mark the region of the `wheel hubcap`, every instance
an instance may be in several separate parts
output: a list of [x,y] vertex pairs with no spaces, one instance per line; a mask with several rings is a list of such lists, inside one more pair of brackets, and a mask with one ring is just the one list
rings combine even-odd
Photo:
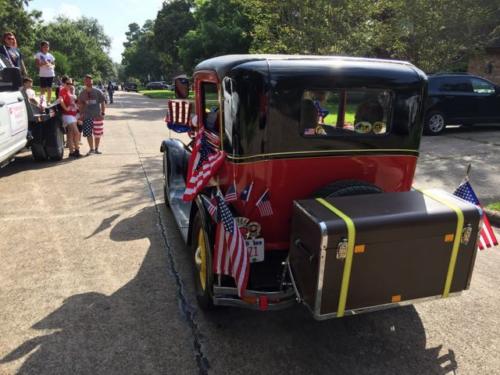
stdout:
[[440,132],[444,127],[444,119],[442,115],[438,114],[434,114],[429,120],[429,128],[433,133]]
[[205,239],[204,234],[202,229],[200,229],[198,234],[198,238],[197,247],[195,253],[195,264],[198,271],[201,286],[203,290],[206,290],[206,275],[207,271],[206,266],[206,252]]

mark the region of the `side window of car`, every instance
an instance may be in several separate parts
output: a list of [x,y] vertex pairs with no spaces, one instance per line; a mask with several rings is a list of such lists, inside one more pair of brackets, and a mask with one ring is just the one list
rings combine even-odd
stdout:
[[443,92],[452,92],[469,93],[473,92],[471,83],[468,77],[451,77],[442,81],[440,85],[439,90]]
[[495,89],[493,85],[488,82],[481,79],[475,78],[471,78],[472,84],[473,89],[474,93],[481,94],[491,94],[495,93]]
[[202,83],[201,87],[202,95],[203,123],[206,129],[218,133],[219,131],[219,119],[220,111],[218,97],[217,85],[214,83]]

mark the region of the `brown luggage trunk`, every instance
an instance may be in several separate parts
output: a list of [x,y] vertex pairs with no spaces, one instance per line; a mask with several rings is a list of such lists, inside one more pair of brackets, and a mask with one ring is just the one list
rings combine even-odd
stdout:
[[[477,207],[439,189],[423,193],[415,191],[305,200],[294,202],[289,260],[293,278],[301,299],[311,310],[317,320],[374,310],[412,302],[429,297],[446,296],[468,288],[474,265],[481,212]],[[463,225],[459,223],[463,216]]]

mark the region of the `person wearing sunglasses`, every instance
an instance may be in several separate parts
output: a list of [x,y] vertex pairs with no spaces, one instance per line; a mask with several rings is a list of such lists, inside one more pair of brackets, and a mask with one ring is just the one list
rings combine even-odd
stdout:
[[9,66],[19,68],[23,76],[26,76],[26,69],[24,64],[23,57],[17,45],[17,41],[14,34],[11,32],[4,32],[2,40],[2,45],[0,48],[0,54]]

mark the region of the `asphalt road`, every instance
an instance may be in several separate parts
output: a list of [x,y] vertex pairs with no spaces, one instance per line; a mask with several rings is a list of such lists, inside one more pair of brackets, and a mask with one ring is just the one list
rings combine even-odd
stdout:
[[[137,94],[117,93],[115,104],[108,109],[101,155],[54,163],[34,163],[28,153],[21,154],[15,162],[0,171],[0,374],[400,374],[500,374],[500,294],[499,249],[479,252],[471,288],[460,297],[336,320],[315,322],[301,305],[287,311],[262,313],[228,308],[207,315],[198,310],[194,299],[190,260],[169,211],[163,205],[160,141],[169,136],[163,122],[165,100],[149,100]],[[460,183],[468,163],[473,163],[471,181],[483,202],[500,200],[500,152],[500,127],[482,127],[474,130],[452,129],[440,137],[424,138],[415,184],[419,187],[441,187],[451,191]]]

